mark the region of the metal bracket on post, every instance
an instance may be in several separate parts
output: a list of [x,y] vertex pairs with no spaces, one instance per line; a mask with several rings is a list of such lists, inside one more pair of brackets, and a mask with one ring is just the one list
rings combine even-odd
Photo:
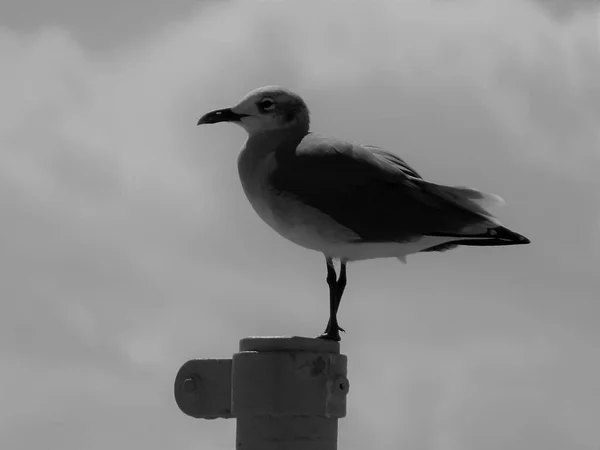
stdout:
[[246,450],[337,450],[338,419],[346,415],[346,398],[349,388],[347,373],[347,357],[339,353],[339,343],[327,340],[295,337],[253,337],[240,340],[240,351],[230,359],[197,359],[186,362],[180,369],[176,377],[174,389],[176,401],[181,411],[192,417],[208,419],[223,418],[237,418],[236,448]]

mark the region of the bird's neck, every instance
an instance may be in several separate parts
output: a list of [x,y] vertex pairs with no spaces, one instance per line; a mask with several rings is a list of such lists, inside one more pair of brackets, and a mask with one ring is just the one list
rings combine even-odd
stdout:
[[309,132],[308,127],[295,126],[269,130],[254,133],[248,137],[245,147],[259,150],[259,151],[267,153],[273,152],[282,147],[294,148]]

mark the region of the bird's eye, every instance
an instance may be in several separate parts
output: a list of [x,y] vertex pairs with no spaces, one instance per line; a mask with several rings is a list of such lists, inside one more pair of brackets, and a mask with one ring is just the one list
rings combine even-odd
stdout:
[[273,109],[274,109],[275,105],[274,101],[272,99],[268,98],[263,98],[259,103],[259,108],[263,111],[269,111]]

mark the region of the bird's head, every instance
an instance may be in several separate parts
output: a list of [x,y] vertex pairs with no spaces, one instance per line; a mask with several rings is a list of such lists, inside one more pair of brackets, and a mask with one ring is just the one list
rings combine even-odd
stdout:
[[209,112],[200,118],[197,125],[206,124],[212,124],[222,122],[233,122],[244,128],[250,136],[267,131],[292,128],[308,132],[309,124],[309,111],[301,97],[288,90],[278,86],[267,86],[250,91],[238,104],[230,108],[221,109]]

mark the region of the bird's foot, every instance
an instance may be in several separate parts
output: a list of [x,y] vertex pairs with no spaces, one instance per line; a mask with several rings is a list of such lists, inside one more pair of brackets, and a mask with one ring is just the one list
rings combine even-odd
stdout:
[[332,340],[337,342],[341,341],[340,331],[345,332],[346,331],[342,328],[338,326],[337,328],[333,329],[326,329],[325,332],[318,336],[317,338],[327,340]]
[[334,333],[332,332],[328,332],[322,334],[317,337],[319,339],[336,341],[337,342],[341,341],[341,337],[339,333],[339,332]]

